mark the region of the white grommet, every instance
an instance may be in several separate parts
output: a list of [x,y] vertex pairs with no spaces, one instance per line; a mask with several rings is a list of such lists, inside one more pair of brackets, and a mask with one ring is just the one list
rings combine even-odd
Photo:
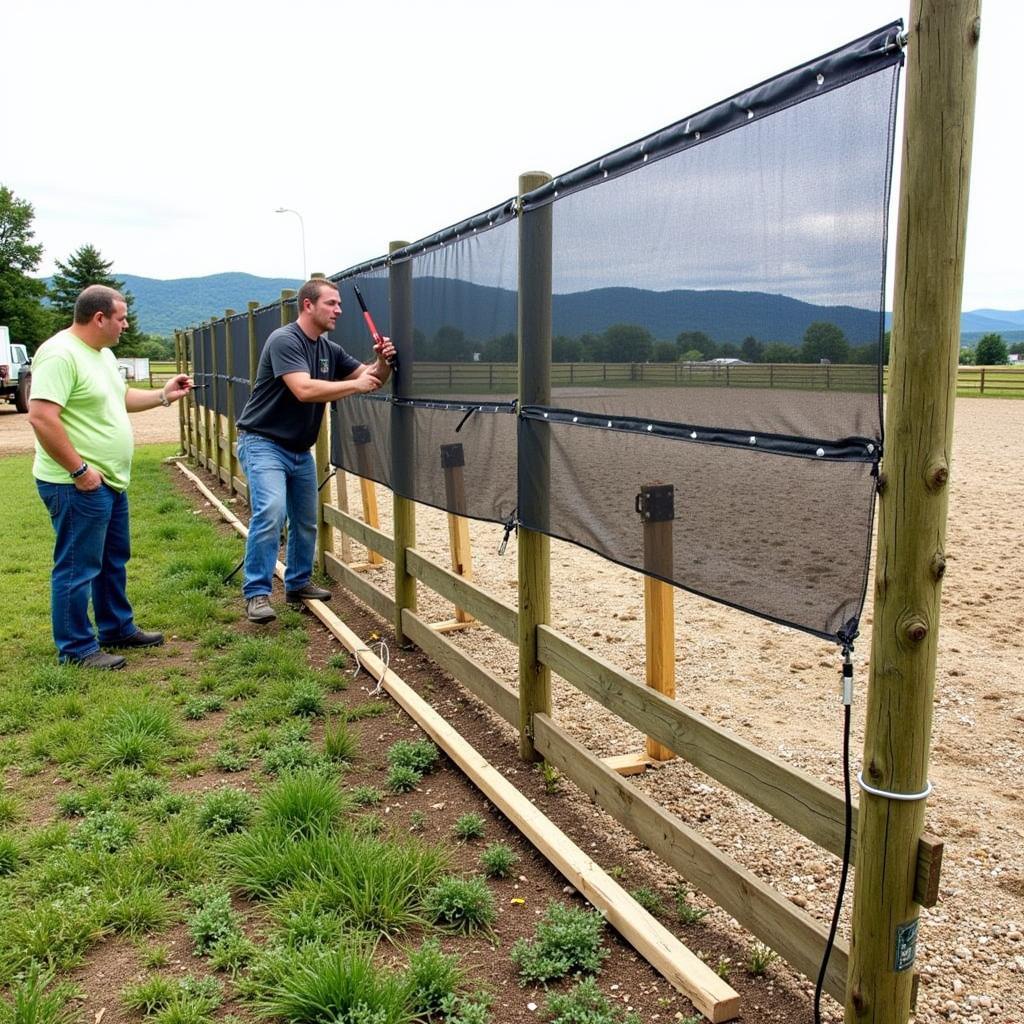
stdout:
[[752,435],[749,439],[749,443],[753,445],[756,444],[756,437]]
[[824,84],[825,79],[823,74],[819,73],[816,77],[816,81],[819,86]]
[[816,456],[820,457],[824,456],[825,452],[824,449],[819,447],[816,451]]
[[690,434],[691,439],[697,439],[697,434],[695,431]]
[[648,432],[653,431],[653,425],[648,425],[647,430]]
[[869,454],[873,453],[875,449],[875,447],[872,442],[867,445],[867,450]]
[[577,423],[578,421],[578,417],[574,416],[572,420],[573,423]]

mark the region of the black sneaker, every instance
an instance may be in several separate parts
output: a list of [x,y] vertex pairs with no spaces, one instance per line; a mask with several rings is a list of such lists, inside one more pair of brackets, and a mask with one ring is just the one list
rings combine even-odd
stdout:
[[110,649],[120,649],[145,648],[159,646],[164,643],[164,635],[160,632],[137,629],[135,633],[125,638],[115,641],[104,643],[103,646]]
[[94,670],[114,671],[124,669],[127,660],[122,656],[109,654],[99,650],[81,658],[75,659],[68,659],[67,664]]
[[269,623],[277,618],[276,614],[269,600],[269,595],[258,595],[246,600],[246,616],[248,621],[259,624]]
[[328,590],[308,583],[299,590],[286,591],[286,600],[289,605],[296,606],[301,606],[304,600],[330,601],[332,597],[332,593]]

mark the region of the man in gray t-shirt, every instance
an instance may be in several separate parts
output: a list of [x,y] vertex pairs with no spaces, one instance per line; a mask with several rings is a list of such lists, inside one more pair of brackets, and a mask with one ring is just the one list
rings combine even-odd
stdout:
[[269,599],[281,530],[287,516],[289,526],[285,583],[286,601],[299,605],[303,599],[329,600],[331,593],[310,583],[316,539],[316,468],[310,449],[315,442],[327,402],[377,390],[390,375],[389,361],[396,352],[388,337],[373,346],[378,358],[364,365],[323,335],[333,329],[342,310],[339,289],[328,280],[313,279],[302,286],[297,297],[299,313],[296,321],[271,333],[261,355],[253,391],[238,420],[238,456],[248,481],[251,516],[245,556],[243,592],[248,620],[263,624],[277,618]]

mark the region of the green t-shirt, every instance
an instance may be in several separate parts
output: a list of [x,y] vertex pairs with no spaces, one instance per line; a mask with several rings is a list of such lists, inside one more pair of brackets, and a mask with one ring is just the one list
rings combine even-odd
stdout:
[[[111,487],[119,491],[125,490],[129,483],[134,441],[125,402],[126,384],[119,372],[115,357],[110,349],[95,350],[67,329],[59,333],[40,346],[32,361],[31,398],[47,400],[61,406],[60,419],[73,446],[85,461],[100,472]],[[33,473],[37,479],[52,483],[70,483],[68,471],[48,455],[37,440]]]

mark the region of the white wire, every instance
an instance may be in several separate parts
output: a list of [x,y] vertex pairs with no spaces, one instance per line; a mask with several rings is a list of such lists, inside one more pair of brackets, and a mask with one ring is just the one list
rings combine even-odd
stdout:
[[[389,648],[384,640],[379,640],[366,647],[359,648],[354,652],[356,664],[350,676],[354,679],[358,676],[360,669],[365,668],[357,654],[364,653],[374,654],[383,664],[383,669],[380,679],[375,679],[376,687],[370,692],[369,696],[378,696],[382,690],[383,682],[389,668],[390,656]],[[373,678],[372,673],[367,669],[368,674]]]

